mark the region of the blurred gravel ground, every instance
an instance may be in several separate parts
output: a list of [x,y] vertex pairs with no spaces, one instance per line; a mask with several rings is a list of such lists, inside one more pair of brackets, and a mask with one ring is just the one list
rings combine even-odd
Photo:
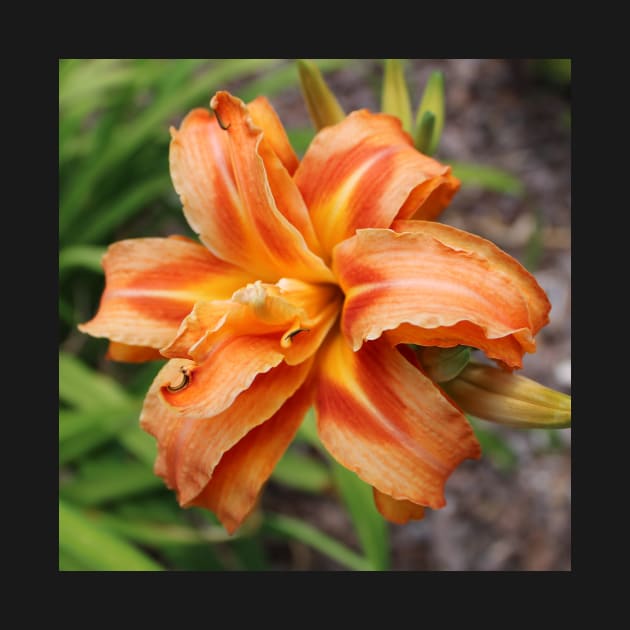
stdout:
[[[538,352],[525,358],[523,374],[569,394],[571,390],[571,171],[570,88],[559,88],[530,73],[526,60],[413,60],[408,67],[413,103],[417,105],[422,87],[431,70],[443,70],[446,81],[447,120],[437,158],[442,161],[473,162],[507,170],[524,182],[526,193],[521,198],[463,187],[440,220],[489,238],[522,262],[535,262],[535,275],[552,302],[551,323],[538,335]],[[491,426],[498,436],[502,437],[516,455],[515,466],[502,468],[487,457],[465,463],[450,477],[446,487],[447,506],[440,511],[430,511],[423,521],[391,527],[393,570],[571,570],[571,478],[570,429],[550,434],[541,430],[527,431]],[[294,514],[351,545],[355,542],[350,524],[334,498],[307,496],[270,483],[264,496],[263,505],[287,514]],[[376,62],[330,74],[326,77],[346,111],[364,107],[378,111],[381,68]],[[327,559],[297,543],[271,549],[276,568],[322,570],[340,568]],[[271,99],[286,126],[307,127],[310,122],[298,90]],[[536,254],[530,245],[539,215],[541,223],[542,252]]]

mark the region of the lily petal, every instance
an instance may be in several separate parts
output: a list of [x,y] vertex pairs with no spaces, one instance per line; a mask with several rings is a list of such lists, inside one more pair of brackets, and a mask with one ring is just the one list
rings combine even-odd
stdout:
[[106,358],[110,360],[122,362],[136,363],[164,359],[165,357],[160,353],[158,349],[149,347],[129,345],[111,341],[108,347]]
[[259,126],[263,131],[263,136],[258,147],[258,152],[264,163],[264,167],[273,198],[280,212],[302,235],[310,250],[321,256],[321,246],[316,235],[308,210],[300,193],[292,178],[299,162],[290,144],[280,120],[270,104],[265,97],[259,97],[246,106],[255,125]]
[[377,489],[373,487],[373,493],[375,505],[382,516],[388,520],[397,524],[405,524],[411,520],[420,520],[424,518],[424,507],[406,500],[397,500],[388,495],[381,492]]
[[[240,393],[248,389],[254,380],[259,374],[268,372],[280,364],[284,358],[273,339],[268,337],[247,335],[243,336],[230,336],[213,345],[203,362],[186,368],[185,375],[191,385],[179,390],[176,383],[172,387],[177,391],[163,390],[163,397],[169,404],[186,412],[187,416],[208,417],[216,415],[229,407]],[[181,375],[178,384],[184,380]]]
[[[199,302],[184,321],[173,341],[162,350],[163,355],[169,357],[190,358],[200,363],[206,361],[209,355],[236,337],[259,338],[259,344],[263,344],[276,362],[281,355],[290,366],[300,363],[314,354],[337,318],[341,303],[341,294],[334,285],[312,285],[293,279],[282,279],[274,285],[265,284],[258,281],[234,293],[231,301]],[[243,354],[243,369],[248,371],[249,359]],[[251,365],[262,359],[259,353]]]
[[[166,238],[143,238],[123,240],[110,246],[103,258],[106,284],[96,316],[92,320],[78,326],[81,331],[97,337],[106,337],[113,341],[126,345],[159,348],[167,344],[177,332],[178,327],[197,301],[228,298],[236,289],[252,280],[248,274],[230,264],[217,259],[201,245],[187,238],[170,237]],[[119,348],[114,347],[113,356],[123,356]]]
[[233,447],[224,454],[216,467],[205,489],[189,504],[209,509],[215,513],[228,532],[232,533],[239,527],[255,506],[262,487],[269,478],[273,470],[291,442],[306,413],[312,404],[313,394],[312,388],[306,382],[270,419],[253,429]]
[[478,236],[451,226],[431,221],[415,220],[397,220],[392,224],[392,229],[397,232],[418,232],[431,235],[442,243],[453,249],[475,253],[486,259],[495,271],[503,273],[514,283],[525,299],[530,315],[532,334],[536,334],[542,327],[549,323],[549,314],[551,305],[544,290],[540,286],[533,275],[529,272],[515,259],[490,241]]
[[336,460],[381,492],[396,500],[406,500],[419,505],[439,508],[445,504],[443,489],[446,479],[463,459],[480,457],[480,447],[465,417],[420,370],[415,367],[384,339],[368,343],[355,353],[341,334],[329,338],[318,357],[316,410],[318,430],[321,440]]
[[[244,103],[225,92],[218,92],[210,102],[218,118],[205,109],[195,109],[184,119],[179,130],[171,129],[170,166],[173,184],[181,199],[187,220],[210,250],[218,257],[256,273],[257,278],[273,282],[285,275],[287,268],[304,280],[331,281],[332,277],[322,260],[308,248],[304,235],[287,219],[301,216],[303,225],[307,218],[303,203],[285,168],[271,148],[271,143],[262,143],[263,133],[254,123]],[[276,165],[266,172],[265,162]]]
[[[312,360],[296,366],[289,366],[283,363],[267,373],[258,375],[246,390],[236,397],[230,406],[215,415],[212,410],[219,407],[213,400],[217,392],[207,388],[206,378],[198,378],[198,373],[205,369],[186,359],[175,359],[168,362],[158,374],[146,396],[140,420],[141,427],[156,438],[158,443],[158,455],[155,465],[155,473],[164,478],[168,487],[177,490],[179,504],[183,506],[190,504],[206,486],[222,456],[233,447],[253,429],[273,416],[304,382],[311,368]],[[175,392],[168,391],[181,385],[182,369],[191,374],[189,385]],[[224,377],[229,377],[230,367],[223,364]]]
[[355,236],[338,245],[333,254],[333,269],[346,296],[342,317],[342,329],[356,351],[366,341],[376,339],[385,331],[394,331],[388,335],[392,344],[412,343],[445,347],[467,345],[481,349],[490,357],[498,359],[511,367],[522,367],[522,353],[535,351],[528,306],[517,285],[487,259],[475,252],[454,249],[429,234],[367,229],[358,231]]
[[252,118],[254,125],[261,128],[263,132],[264,142],[268,142],[272,149],[288,172],[292,177],[299,164],[299,160],[291,145],[285,130],[278,116],[273,107],[266,97],[260,96],[247,104],[247,108]]
[[391,115],[370,113],[366,110],[360,110],[351,114],[339,124],[322,129],[312,142],[294,176],[295,180],[310,211],[315,229],[327,256],[336,244],[354,233],[356,229],[368,227],[388,228],[395,218],[408,218],[417,213],[423,218],[433,218],[446,206],[460,184],[450,173],[450,168],[416,151],[408,134],[402,130],[400,121]]
[[284,348],[285,360],[290,365],[296,364],[312,356],[319,348],[338,317],[342,302],[342,294],[335,285],[309,285],[293,279],[281,279],[277,284],[283,296],[302,309],[306,316],[299,321],[299,328],[294,328],[283,335],[281,344]]

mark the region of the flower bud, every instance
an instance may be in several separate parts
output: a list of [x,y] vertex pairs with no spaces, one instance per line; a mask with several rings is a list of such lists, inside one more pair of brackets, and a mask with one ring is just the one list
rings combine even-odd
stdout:
[[479,418],[514,427],[531,428],[566,428],[571,426],[571,397],[565,394],[544,386],[530,379],[489,366],[472,363],[465,367],[456,378],[442,385],[447,394],[467,413]]
[[[445,112],[445,102],[444,77],[441,72],[433,72],[430,76],[427,82],[416,117],[414,136],[416,148],[427,155],[433,155],[438,147],[444,124]],[[425,116],[426,112],[431,112],[435,118],[432,124],[430,121],[430,117]],[[432,125],[432,128],[430,133],[429,140],[426,139],[427,134],[427,126]]]
[[326,126],[336,124],[345,118],[345,114],[336,98],[326,83],[319,69],[314,63],[299,59],[297,62],[302,92],[312,121],[317,131]]
[[414,142],[417,149],[422,153],[429,155],[435,128],[436,116],[430,111],[425,111],[415,130]]
[[386,59],[385,64],[382,94],[381,110],[386,113],[396,116],[401,120],[403,129],[411,134],[412,128],[412,114],[410,98],[406,81],[404,75],[404,70],[403,61],[398,59]]

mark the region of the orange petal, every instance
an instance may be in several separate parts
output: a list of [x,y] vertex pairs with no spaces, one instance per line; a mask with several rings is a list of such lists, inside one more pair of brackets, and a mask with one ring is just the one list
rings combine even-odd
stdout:
[[364,109],[351,114],[339,124],[322,129],[312,142],[294,176],[296,182],[310,211],[315,229],[325,252],[329,255],[335,244],[354,234],[356,229],[365,227],[388,228],[395,218],[407,218],[417,212],[422,213],[426,203],[429,209],[422,218],[431,218],[447,205],[460,184],[450,173],[450,168],[416,151],[409,135],[403,131],[399,119],[385,114],[373,114]]
[[198,300],[224,299],[251,280],[250,276],[232,265],[216,259],[204,246],[185,238],[172,237],[168,238],[143,238],[123,240],[111,245],[103,258],[106,285],[97,314],[93,319],[79,326],[79,330],[97,337],[107,337],[113,341],[128,345],[159,348],[167,344],[176,333],[180,324]]
[[410,520],[420,520],[424,518],[424,507],[406,500],[397,500],[388,495],[381,492],[377,489],[373,487],[374,502],[379,512],[388,520],[397,524],[405,524]]
[[341,305],[341,294],[335,285],[312,285],[293,279],[283,279],[274,285],[255,282],[234,293],[231,301],[199,302],[184,321],[173,341],[161,351],[164,356],[190,358],[198,362],[206,361],[208,356],[232,338],[243,336],[260,338],[271,353],[281,353],[288,364],[292,365],[302,362],[314,354],[336,319]]
[[277,284],[280,290],[280,295],[301,309],[304,314],[299,320],[297,326],[284,334],[281,343],[284,349],[285,361],[290,365],[298,363],[310,357],[318,350],[332,326],[336,322],[341,309],[343,296],[336,285],[309,285],[293,279],[282,279]]
[[480,447],[465,417],[420,370],[416,368],[384,339],[367,343],[357,352],[353,352],[341,334],[331,337],[318,356],[316,409],[319,436],[334,458],[365,481],[393,499],[438,508],[445,504],[443,489],[446,479],[463,459],[480,457]]
[[298,188],[287,170],[272,148],[271,144],[266,141],[264,135],[258,147],[258,152],[263,161],[265,171],[273,199],[275,200],[278,211],[299,231],[310,250],[320,257],[322,250],[307,208]]
[[384,333],[392,345],[413,343],[420,346],[450,348],[460,345],[466,345],[481,350],[490,358],[497,360],[504,367],[509,370],[522,367],[523,347],[514,335],[493,339],[487,338],[486,333],[479,325],[467,321],[463,321],[450,326],[438,326],[434,328],[423,328],[410,324],[404,323],[392,330]]
[[229,533],[233,533],[242,523],[254,507],[263,486],[270,476],[275,466],[288,447],[312,402],[312,388],[305,383],[271,418],[251,431],[222,457],[206,487],[190,504],[207,508],[214,512]]
[[533,352],[535,348],[527,304],[518,286],[487,259],[475,252],[453,249],[430,235],[419,232],[399,234],[390,230],[360,230],[357,234],[336,247],[333,258],[333,268],[346,295],[342,317],[342,330],[356,350],[365,341],[378,338],[384,331],[396,331],[390,335],[392,343],[414,343],[447,347],[462,344],[482,349],[489,357],[498,359],[513,367],[521,367],[523,352]]
[[299,165],[299,161],[290,143],[283,126],[275,111],[267,99],[263,96],[259,96],[246,106],[254,124],[262,129],[263,137],[258,149],[263,162],[273,197],[276,202],[278,209],[302,234],[308,246],[315,253],[321,256],[321,247],[314,230],[308,210],[300,193],[292,178],[293,174]]
[[129,345],[111,341],[106,354],[106,359],[122,362],[137,363],[155,360],[163,360],[164,356],[157,349],[149,347]]
[[247,104],[247,108],[252,118],[254,125],[261,128],[263,132],[265,141],[269,143],[272,149],[291,176],[293,175],[299,164],[299,160],[293,149],[283,126],[277,114],[267,98],[263,96],[259,96]]
[[[193,362],[183,359],[175,359],[168,362],[158,374],[146,396],[140,420],[141,427],[156,438],[158,443],[158,455],[154,471],[164,479],[169,488],[176,489],[180,505],[185,506],[195,499],[206,486],[222,456],[233,447],[253,429],[273,416],[304,382],[311,368],[312,360],[296,366],[289,366],[283,363],[267,373],[258,375],[246,390],[236,397],[230,406],[215,415],[212,410],[219,407],[213,400],[217,393],[208,387],[207,379],[199,376],[208,366],[198,366]],[[176,392],[169,391],[167,387],[176,388],[182,384],[182,368],[191,374],[189,384]],[[230,379],[232,366],[226,363],[223,370],[224,377]]]
[[184,376],[180,374],[172,386],[177,391],[170,391],[166,385],[161,395],[168,404],[191,417],[210,417],[216,415],[229,407],[240,393],[249,388],[257,375],[268,372],[280,364],[284,358],[273,338],[261,336],[245,335],[243,336],[226,336],[213,346],[206,354],[203,362],[185,366],[185,376],[188,380],[188,386],[178,390],[177,385],[183,382]]
[[430,221],[414,221],[396,220],[391,228],[397,232],[420,232],[432,236],[450,248],[467,252],[474,252],[487,260],[495,271],[501,272],[509,278],[522,294],[528,307],[531,323],[532,333],[535,334],[549,322],[550,303],[545,292],[540,286],[533,275],[526,270],[518,261],[490,241],[465,231],[443,224]]
[[[397,215],[397,219],[409,219],[407,218],[430,220],[436,219],[450,203],[453,197],[462,184],[450,171],[450,167],[441,167],[449,170],[440,174],[435,174],[429,179],[414,189]],[[425,159],[434,162],[434,160],[422,154]],[[425,168],[430,169],[432,165],[430,164]]]
[[[305,208],[285,168],[267,143],[261,144],[263,133],[253,122],[244,103],[225,92],[219,92],[212,98],[211,104],[225,129],[221,128],[217,118],[205,109],[194,109],[184,120],[179,130],[171,129],[170,167],[174,186],[180,196],[188,222],[212,252],[220,258],[253,272],[259,279],[273,281],[290,274],[307,280],[330,281],[331,276],[323,261],[308,248],[305,238],[283,213],[308,219]],[[265,160],[275,165],[271,179],[265,168]]]
[[176,335],[171,339],[170,343],[161,349],[163,356],[170,358],[187,358],[200,363],[204,361],[212,350],[213,334],[222,328],[234,310],[238,308],[236,304],[228,300],[207,302],[198,301],[183,321]]

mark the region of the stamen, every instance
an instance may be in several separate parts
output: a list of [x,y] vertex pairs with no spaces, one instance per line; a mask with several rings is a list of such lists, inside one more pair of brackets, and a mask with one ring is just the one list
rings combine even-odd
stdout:
[[182,367],[181,370],[183,377],[181,383],[175,386],[169,385],[167,386],[167,390],[173,393],[181,390],[188,386],[190,381],[190,377],[186,369],[187,368]]

